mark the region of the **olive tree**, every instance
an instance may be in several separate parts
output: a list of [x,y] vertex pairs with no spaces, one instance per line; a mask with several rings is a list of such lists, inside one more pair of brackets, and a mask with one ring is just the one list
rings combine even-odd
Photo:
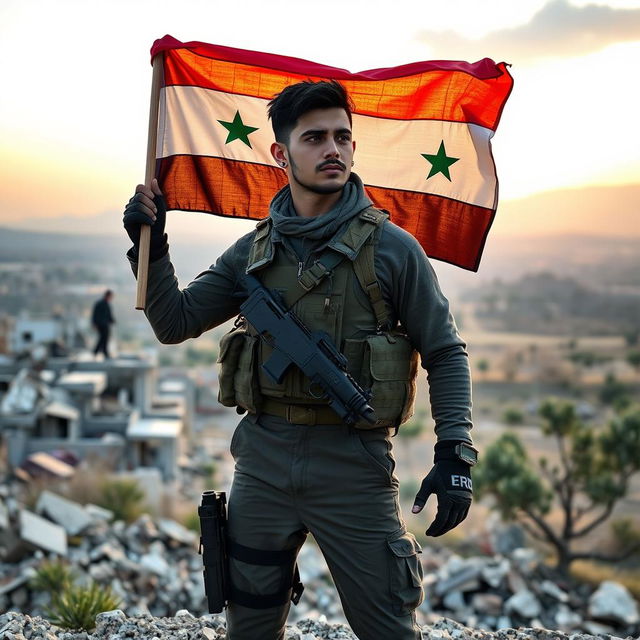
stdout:
[[[640,536],[630,534],[628,527],[618,528],[626,533],[619,553],[612,555],[596,552],[579,552],[572,548],[575,541],[586,536],[609,519],[617,502],[627,494],[631,477],[640,469],[640,409],[636,408],[616,417],[605,427],[597,429],[584,425],[578,418],[573,404],[548,399],[540,408],[543,434],[554,439],[557,450],[557,461],[551,463],[543,456],[533,461],[519,438],[514,433],[506,432],[487,448],[474,471],[474,487],[478,495],[491,495],[503,518],[518,521],[532,537],[554,547],[558,570],[567,573],[571,562],[577,559],[612,561],[621,560],[640,550]],[[560,506],[561,522],[559,526],[551,524],[550,513],[554,505]]]

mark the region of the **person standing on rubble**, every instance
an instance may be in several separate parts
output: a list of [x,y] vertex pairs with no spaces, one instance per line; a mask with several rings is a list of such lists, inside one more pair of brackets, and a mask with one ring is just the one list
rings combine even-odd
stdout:
[[110,303],[113,297],[113,290],[107,289],[102,298],[95,302],[92,312],[92,324],[98,334],[98,339],[93,352],[95,356],[101,351],[105,359],[109,359],[108,347],[108,343],[110,335],[110,328],[115,322]]
[[134,245],[128,254],[135,275],[141,224],[152,224],[146,314],[160,342],[169,344],[195,337],[237,315],[249,292],[247,273],[257,277],[266,288],[277,291],[311,332],[325,331],[347,359],[350,374],[372,394],[371,403],[377,418],[376,424],[345,424],[299,369],[290,366],[280,383],[270,379],[261,366],[271,353],[251,325],[241,324],[221,341],[220,401],[247,411],[234,432],[230,446],[236,465],[228,506],[230,600],[226,614],[229,640],[282,640],[291,600],[297,603],[301,590],[295,557],[310,532],[325,556],[351,627],[361,640],[415,640],[422,637],[414,611],[422,601],[420,545],[407,529],[400,510],[392,437],[413,411],[418,355],[428,375],[431,405],[437,438],[433,465],[416,496],[412,512],[419,514],[431,493],[437,494],[438,511],[426,534],[437,537],[454,528],[466,517],[472,500],[471,468],[477,457],[471,441],[471,387],[467,353],[426,255],[414,237],[390,222],[386,213],[373,208],[359,177],[352,171],[354,151],[350,97],[339,83],[303,81],[287,87],[268,104],[275,137],[270,151],[277,166],[286,172],[289,183],[271,201],[270,214],[184,289],[178,288],[164,230],[166,209],[159,184],[138,185],[124,212],[124,225]]

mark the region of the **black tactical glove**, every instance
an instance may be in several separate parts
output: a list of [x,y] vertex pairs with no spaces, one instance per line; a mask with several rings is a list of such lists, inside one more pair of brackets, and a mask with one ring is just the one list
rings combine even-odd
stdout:
[[426,536],[439,536],[453,529],[466,518],[472,501],[472,483],[470,469],[470,464],[461,460],[455,453],[455,447],[462,441],[442,441],[435,445],[434,465],[429,474],[425,477],[415,498],[412,513],[419,513],[432,493],[436,493],[438,505],[436,516],[434,520],[426,531]]
[[123,218],[123,225],[134,245],[127,254],[133,259],[137,261],[141,224],[151,225],[150,242],[150,261],[158,260],[168,252],[167,236],[164,231],[166,220],[166,204],[156,179],[154,178],[150,189],[141,184],[136,187],[136,192],[125,207]]

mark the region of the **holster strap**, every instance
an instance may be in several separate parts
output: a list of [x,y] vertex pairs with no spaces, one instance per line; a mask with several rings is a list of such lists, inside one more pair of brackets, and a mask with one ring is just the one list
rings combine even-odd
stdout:
[[292,424],[310,425],[323,424],[343,424],[343,420],[329,406],[323,405],[307,405],[289,404],[278,401],[271,398],[263,397],[261,408],[261,412],[267,414],[283,418]]
[[[297,564],[295,564],[292,584],[276,592],[269,594],[255,594],[237,588],[230,582],[229,587],[229,600],[245,607],[257,609],[264,609],[284,605],[290,600],[297,606],[305,587],[301,583]],[[298,549],[270,550],[256,549],[242,545],[228,538],[227,547],[229,556],[248,564],[263,566],[289,565],[295,562]]]

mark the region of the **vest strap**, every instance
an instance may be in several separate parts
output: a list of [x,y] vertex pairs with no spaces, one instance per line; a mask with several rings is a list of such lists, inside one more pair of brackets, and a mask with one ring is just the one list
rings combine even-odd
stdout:
[[[361,286],[368,296],[374,311],[379,328],[388,327],[389,323],[389,315],[375,271],[374,254],[376,239],[376,233],[371,233],[368,237],[366,242],[357,255],[353,265],[356,276]],[[375,224],[375,230],[380,227],[388,215],[371,207],[360,214],[360,218]]]

